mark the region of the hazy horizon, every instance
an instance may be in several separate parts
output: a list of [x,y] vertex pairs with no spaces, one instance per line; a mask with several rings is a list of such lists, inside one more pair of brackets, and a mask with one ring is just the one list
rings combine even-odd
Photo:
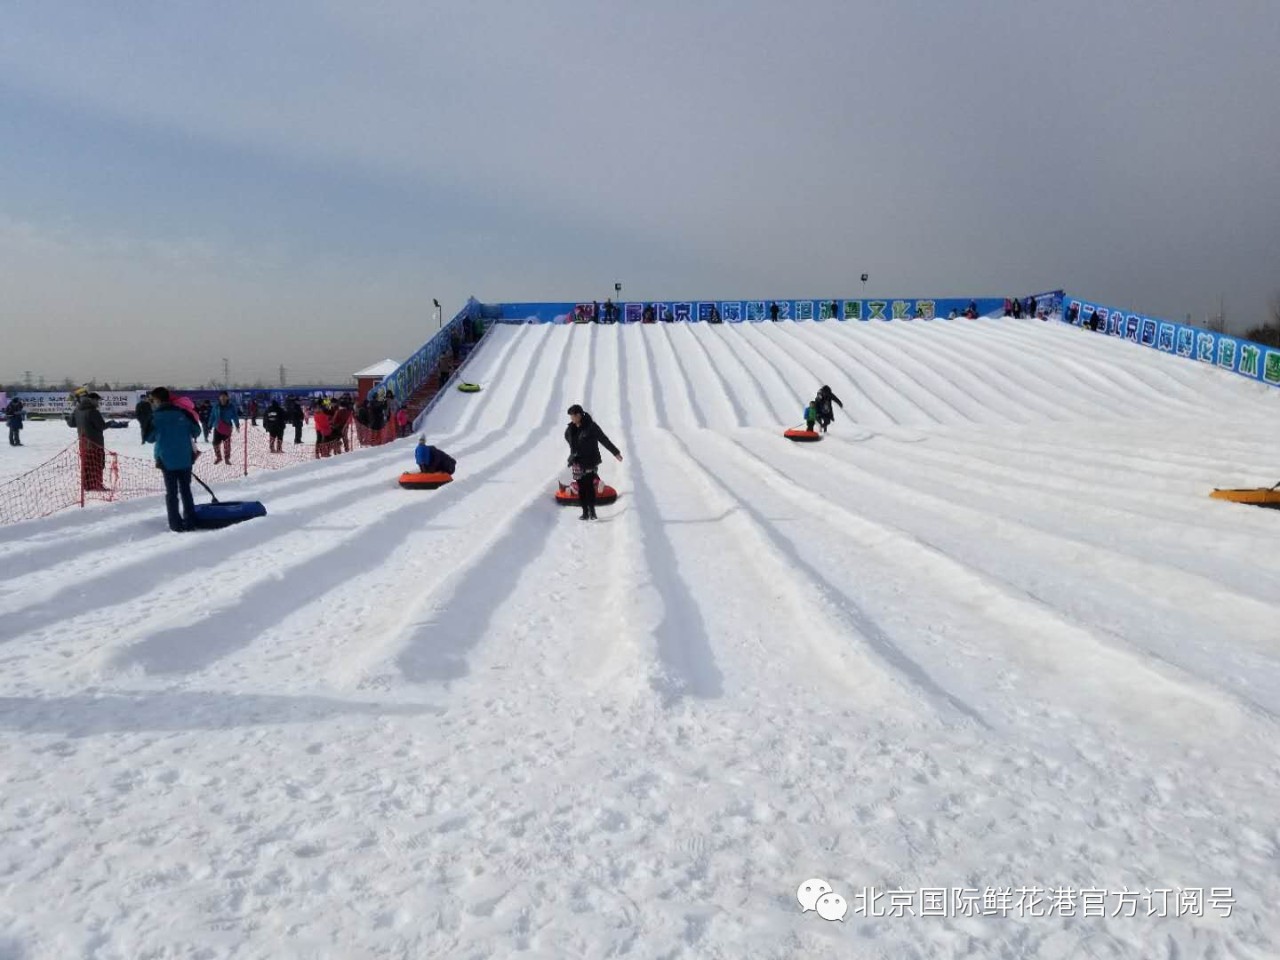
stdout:
[[403,359],[431,333],[434,296],[450,318],[471,294],[486,302],[604,299],[620,279],[625,299],[861,296],[865,270],[868,296],[1005,296],[1059,288],[1152,315],[1201,321],[1224,301],[1233,332],[1266,320],[1267,301],[1280,290],[1280,110],[1270,92],[1280,88],[1280,4],[1167,2],[1144,10],[1090,0],[1074,4],[997,0],[948,5],[906,1],[886,8],[824,0],[781,6],[756,2],[473,4],[432,9],[393,0],[371,12],[336,3],[223,4],[217,7],[17,4],[0,12],[0,345],[0,383],[23,378],[202,383],[221,377],[224,356],[235,380],[275,384],[282,363],[292,383],[341,376],[387,357]]

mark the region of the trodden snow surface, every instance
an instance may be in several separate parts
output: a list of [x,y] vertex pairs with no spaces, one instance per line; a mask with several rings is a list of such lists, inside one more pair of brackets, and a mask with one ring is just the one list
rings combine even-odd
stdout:
[[[484,392],[448,395],[428,417],[428,435],[459,461],[456,481],[433,492],[401,490],[395,477],[412,464],[412,440],[246,480],[221,492],[267,503],[268,517],[218,532],[170,535],[157,498],[0,529],[0,957],[11,958],[831,957],[1274,958],[1280,954],[1280,513],[1209,500],[1210,489],[1280,480],[1280,391],[1128,343],[1034,320],[917,323],[498,327],[464,369]],[[593,525],[552,500],[565,460],[565,409],[582,401],[625,454],[601,473],[621,494]],[[845,402],[821,443],[792,444],[781,437],[823,382]],[[811,878],[833,889],[818,910],[803,910],[796,893]]]

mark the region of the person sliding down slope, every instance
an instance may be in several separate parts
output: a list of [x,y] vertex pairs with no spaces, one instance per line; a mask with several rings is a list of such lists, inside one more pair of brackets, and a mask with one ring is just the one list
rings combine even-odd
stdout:
[[415,460],[421,473],[444,473],[452,476],[456,468],[456,461],[439,448],[427,444],[424,435],[419,437],[419,442],[415,450]]
[[571,421],[565,432],[565,437],[570,449],[568,465],[575,468],[582,511],[581,520],[596,520],[596,483],[598,467],[602,460],[599,447],[602,443],[620,463],[623,459],[622,454],[590,416],[576,403],[567,410]]
[[827,432],[827,427],[834,419],[833,414],[832,401],[843,409],[843,404],[839,398],[834,395],[828,385],[822,385],[814,402],[817,411],[819,424],[823,433]]

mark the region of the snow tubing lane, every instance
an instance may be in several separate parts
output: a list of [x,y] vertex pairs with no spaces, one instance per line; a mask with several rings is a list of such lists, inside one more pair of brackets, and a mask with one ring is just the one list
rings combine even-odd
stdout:
[[482,386],[472,383],[460,383],[457,388],[460,392],[469,393],[475,393],[480,392]]
[[452,475],[443,473],[419,473],[407,472],[401,474],[399,478],[399,485],[406,489],[435,489],[454,480]]
[[[577,493],[561,483],[554,497],[559,505],[578,505],[580,501]],[[597,493],[596,504],[605,505],[614,503],[618,496],[617,490],[603,483]]]
[[793,429],[789,429],[784,432],[784,436],[792,441],[801,442],[812,442],[822,440],[821,434],[815,431]]
[[199,529],[217,529],[266,515],[267,511],[264,505],[259,501],[229,502],[220,501],[213,503],[195,505],[194,524]]
[[1216,489],[1210,494],[1211,498],[1237,503],[1275,509],[1280,509],[1280,490],[1273,488],[1253,488],[1251,489]]

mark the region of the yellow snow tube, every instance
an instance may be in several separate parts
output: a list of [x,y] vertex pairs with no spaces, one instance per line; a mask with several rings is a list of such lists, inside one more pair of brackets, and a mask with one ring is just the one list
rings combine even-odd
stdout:
[[1270,488],[1228,489],[1216,489],[1210,494],[1211,498],[1237,503],[1252,505],[1268,508],[1280,509],[1280,485]]

